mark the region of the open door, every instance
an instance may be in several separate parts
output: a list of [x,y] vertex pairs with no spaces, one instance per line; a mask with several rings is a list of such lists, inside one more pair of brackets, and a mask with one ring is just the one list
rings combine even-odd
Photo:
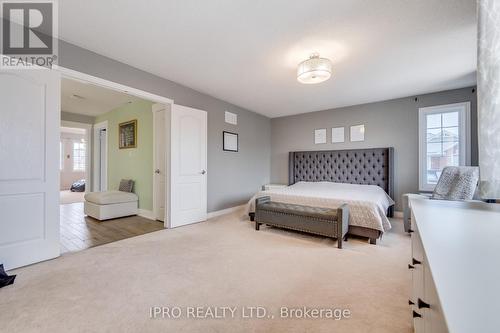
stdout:
[[167,196],[166,198],[167,188],[166,166],[167,162],[167,149],[169,149],[167,138],[167,113],[170,115],[167,110],[167,106],[163,104],[155,104],[152,106],[153,116],[153,125],[154,149],[153,154],[154,158],[153,191],[153,207],[155,218],[156,220],[165,222]]
[[30,69],[28,70],[0,70],[0,243],[0,262],[10,269],[57,257],[60,253],[59,234],[59,175],[60,97],[60,76],[56,71],[44,69]]
[[207,216],[207,113],[204,111],[174,104],[172,108],[171,119],[171,193],[170,198],[171,202],[170,223],[170,227],[176,227],[206,220]]

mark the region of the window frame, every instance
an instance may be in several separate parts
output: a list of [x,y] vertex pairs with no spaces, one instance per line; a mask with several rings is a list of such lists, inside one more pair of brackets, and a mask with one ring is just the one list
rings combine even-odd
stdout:
[[440,114],[450,112],[456,112],[459,108],[459,152],[459,165],[471,166],[471,118],[470,114],[471,104],[470,102],[462,102],[460,103],[456,103],[432,106],[419,108],[419,122],[418,126],[419,140],[419,153],[418,157],[419,169],[419,191],[425,192],[434,191],[435,185],[427,182],[427,115],[434,114]]

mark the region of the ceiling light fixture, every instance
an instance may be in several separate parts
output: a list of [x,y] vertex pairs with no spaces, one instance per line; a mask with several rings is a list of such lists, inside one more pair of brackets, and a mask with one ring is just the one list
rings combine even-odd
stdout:
[[332,65],[330,60],[326,58],[320,58],[318,53],[313,53],[308,60],[303,61],[298,65],[297,74],[297,79],[300,83],[307,84],[314,84],[326,81],[331,77],[332,69]]

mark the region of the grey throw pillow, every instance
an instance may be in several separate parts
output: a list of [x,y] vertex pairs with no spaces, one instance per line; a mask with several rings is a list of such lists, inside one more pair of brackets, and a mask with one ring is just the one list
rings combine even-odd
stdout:
[[132,192],[134,183],[134,181],[129,179],[123,179],[120,181],[119,190],[119,191],[128,192]]

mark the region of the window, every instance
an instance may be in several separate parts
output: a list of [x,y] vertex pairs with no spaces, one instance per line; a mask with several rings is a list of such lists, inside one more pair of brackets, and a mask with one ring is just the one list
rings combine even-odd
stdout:
[[461,103],[420,108],[419,111],[419,187],[421,191],[432,191],[438,180],[444,167],[451,166],[470,165],[470,102]]
[[76,171],[85,171],[86,157],[86,146],[85,142],[74,142],[73,145],[73,170]]

